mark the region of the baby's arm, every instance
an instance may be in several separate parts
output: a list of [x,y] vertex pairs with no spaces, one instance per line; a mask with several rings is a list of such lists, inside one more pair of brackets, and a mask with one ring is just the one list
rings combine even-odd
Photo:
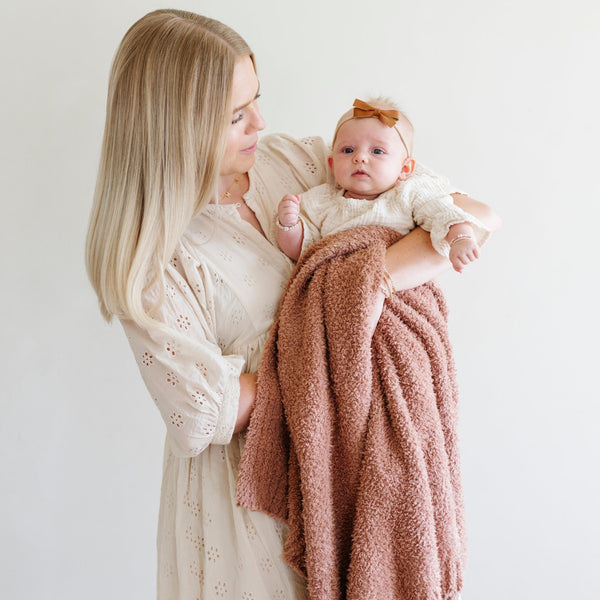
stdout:
[[450,227],[445,239],[448,243],[450,247],[449,254],[449,259],[454,269],[460,273],[468,264],[479,257],[479,248],[474,237],[473,228],[468,222],[454,224]]
[[300,196],[288,194],[280,202],[278,207],[277,228],[277,241],[282,251],[290,258],[297,261],[301,253],[304,235],[302,222],[299,217],[300,207]]

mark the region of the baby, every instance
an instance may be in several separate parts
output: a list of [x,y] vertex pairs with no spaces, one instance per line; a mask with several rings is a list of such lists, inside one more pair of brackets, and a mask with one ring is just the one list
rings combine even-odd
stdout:
[[445,178],[437,177],[416,163],[412,155],[413,128],[407,117],[390,101],[379,99],[367,103],[356,99],[352,108],[338,120],[332,144],[332,155],[327,159],[337,185],[327,183],[312,189],[302,195],[286,195],[278,205],[277,240],[282,250],[293,260],[297,260],[304,249],[319,238],[336,232],[363,225],[387,225],[405,235],[417,225],[430,232],[433,247],[442,255],[448,256],[455,270],[461,272],[468,263],[478,258],[478,247],[489,234],[489,230],[479,221],[455,205],[450,194],[456,192]]

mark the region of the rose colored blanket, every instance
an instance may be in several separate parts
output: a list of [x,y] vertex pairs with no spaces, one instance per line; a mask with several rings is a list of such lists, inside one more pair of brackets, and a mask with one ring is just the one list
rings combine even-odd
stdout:
[[448,600],[456,598],[461,587],[465,551],[462,497],[457,444],[457,397],[453,364],[446,326],[446,305],[437,285],[430,283],[388,299],[372,339],[368,332],[368,319],[382,275],[385,248],[399,237],[386,227],[363,227],[333,235],[314,245],[299,262],[286,291],[259,369],[257,401],[247,436],[238,480],[237,499],[242,506],[270,514],[288,524],[290,530],[283,549],[286,561],[307,578],[310,600]]

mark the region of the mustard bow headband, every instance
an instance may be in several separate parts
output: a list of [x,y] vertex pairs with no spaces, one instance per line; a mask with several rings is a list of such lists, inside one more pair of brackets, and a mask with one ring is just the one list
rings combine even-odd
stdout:
[[339,123],[334,134],[332,145],[334,145],[338,130],[347,121],[358,118],[377,118],[387,126],[396,130],[407,153],[407,159],[411,154],[408,147],[400,131],[396,125],[400,115],[399,110],[389,109],[379,109],[359,99],[355,99],[353,105],[353,110],[352,115]]
[[390,128],[394,128],[399,117],[399,112],[396,110],[387,110],[379,109],[359,99],[355,99],[353,106],[353,118],[360,118],[375,117]]

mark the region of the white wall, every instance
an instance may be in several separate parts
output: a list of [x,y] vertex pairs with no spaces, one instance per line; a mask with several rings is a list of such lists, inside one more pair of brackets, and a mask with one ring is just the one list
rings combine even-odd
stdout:
[[[557,9],[544,0],[459,1],[305,1],[289,6],[281,0],[172,2],[171,3],[219,18],[243,33],[257,54],[262,87],[262,107],[271,131],[330,136],[335,119],[355,98],[380,92],[398,98],[415,122],[417,157],[499,211],[505,226],[464,275],[444,275],[462,393],[461,433],[470,544],[465,600],[599,599],[598,581],[600,409],[597,374],[599,328],[597,305],[598,254],[594,227],[600,220],[598,178],[600,10],[597,0],[573,0]],[[154,597],[154,542],[159,491],[163,425],[142,386],[120,328],[103,324],[83,269],[83,246],[98,157],[109,66],[119,40],[132,22],[161,3],[139,0],[106,0],[96,3],[36,0],[3,8],[0,29],[3,62],[0,122],[2,190],[1,248],[0,597],[14,600],[145,599]]]

